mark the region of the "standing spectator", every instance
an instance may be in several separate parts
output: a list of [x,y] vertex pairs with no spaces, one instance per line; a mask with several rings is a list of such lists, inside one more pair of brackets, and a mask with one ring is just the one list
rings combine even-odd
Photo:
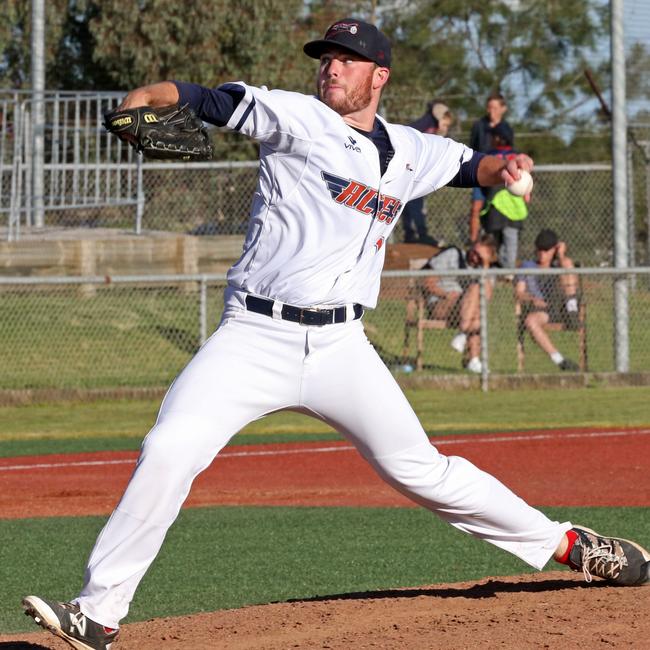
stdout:
[[[523,308],[519,327],[529,332],[535,341],[562,371],[576,371],[580,368],[575,362],[563,356],[553,344],[545,328],[549,322],[562,322],[567,329],[576,330],[579,326],[579,301],[577,276],[573,274],[556,276],[523,275],[518,277],[515,287],[516,296]],[[525,261],[520,268],[546,268],[557,267],[567,269],[575,268],[571,258],[566,255],[566,242],[560,241],[554,230],[542,229],[535,239],[536,261]],[[523,335],[523,330],[518,335]]]
[[[500,266],[504,268],[515,268],[517,259],[519,234],[528,215],[528,209],[527,205],[531,196],[522,197],[511,194],[504,186],[498,187],[485,188],[485,204],[480,213],[480,223],[484,232],[494,235],[497,241]],[[493,148],[488,153],[508,160],[516,157],[518,153],[512,146],[511,130],[502,123],[491,129]]]
[[[424,197],[420,197],[409,202],[405,205],[401,219],[403,223],[405,243],[422,243],[436,246],[439,242],[428,234],[426,222],[426,214],[424,208]],[[423,133],[435,134],[445,137],[453,121],[453,117],[447,105],[437,100],[434,100],[428,104],[424,114],[409,126]]]
[[[480,357],[480,310],[479,285],[476,280],[469,278],[427,276],[422,285],[427,295],[427,305],[430,318],[447,320],[447,327],[460,329],[450,344],[459,353],[465,352],[463,363],[464,367],[471,372],[482,373],[482,365]],[[489,268],[496,260],[496,241],[492,235],[482,235],[466,254],[454,245],[443,249],[430,258],[424,266],[422,270],[454,270],[466,268]],[[488,282],[486,286],[486,294],[489,301],[492,294],[492,283]]]
[[[508,109],[505,99],[500,93],[493,93],[488,98],[486,104],[486,114],[474,123],[472,129],[470,137],[470,147],[476,151],[486,153],[494,148],[491,130],[500,125],[509,133],[509,140],[514,147],[514,133],[511,127],[503,118]],[[479,187],[473,187],[469,231],[470,242],[474,242],[478,239],[480,226],[480,214],[486,199],[483,188]]]

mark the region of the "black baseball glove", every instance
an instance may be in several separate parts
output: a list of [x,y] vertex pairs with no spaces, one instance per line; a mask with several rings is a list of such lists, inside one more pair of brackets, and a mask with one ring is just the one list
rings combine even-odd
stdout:
[[212,158],[212,147],[207,131],[202,122],[189,107],[176,104],[162,107],[142,107],[110,111],[104,115],[104,125],[107,130],[130,144],[147,158],[161,159],[200,160],[208,160]]

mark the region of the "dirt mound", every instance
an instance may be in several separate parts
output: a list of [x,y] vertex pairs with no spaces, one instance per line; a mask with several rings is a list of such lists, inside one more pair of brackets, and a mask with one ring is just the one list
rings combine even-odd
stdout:
[[[608,647],[646,648],[650,637],[650,588],[616,588],[597,581],[588,586],[580,574],[558,571],[546,573],[416,588],[324,596],[312,599],[172,618],[158,619],[124,626],[117,649],[156,650],[160,649],[273,650],[328,648],[332,650],[373,649],[400,650],[430,648],[548,648],[552,649]],[[0,636],[0,648],[29,649],[69,647],[46,633]]]

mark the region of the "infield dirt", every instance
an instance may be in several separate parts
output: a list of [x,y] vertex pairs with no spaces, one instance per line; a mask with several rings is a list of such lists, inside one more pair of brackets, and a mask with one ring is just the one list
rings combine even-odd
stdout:
[[[490,578],[482,581],[430,586],[410,589],[330,596],[317,600],[282,603],[149,621],[124,626],[115,649],[168,650],[247,650],[328,649],[332,650],[371,649],[402,650],[486,648],[544,648],[562,650],[574,648],[647,648],[650,637],[650,588],[616,588],[599,583],[585,584],[581,576],[564,571],[507,578]],[[64,649],[70,646],[44,632],[0,637],[0,647],[17,650]]]

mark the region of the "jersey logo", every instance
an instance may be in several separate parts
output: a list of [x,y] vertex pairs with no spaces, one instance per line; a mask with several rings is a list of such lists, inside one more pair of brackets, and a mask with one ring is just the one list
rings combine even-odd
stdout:
[[399,213],[402,203],[399,199],[381,194],[377,190],[355,180],[343,178],[327,172],[322,171],[321,175],[333,200],[338,203],[390,225]]
[[357,140],[350,136],[348,136],[349,144],[347,141],[345,144],[345,148],[349,150],[352,150],[356,152],[361,153],[361,148],[357,146],[356,145]]

